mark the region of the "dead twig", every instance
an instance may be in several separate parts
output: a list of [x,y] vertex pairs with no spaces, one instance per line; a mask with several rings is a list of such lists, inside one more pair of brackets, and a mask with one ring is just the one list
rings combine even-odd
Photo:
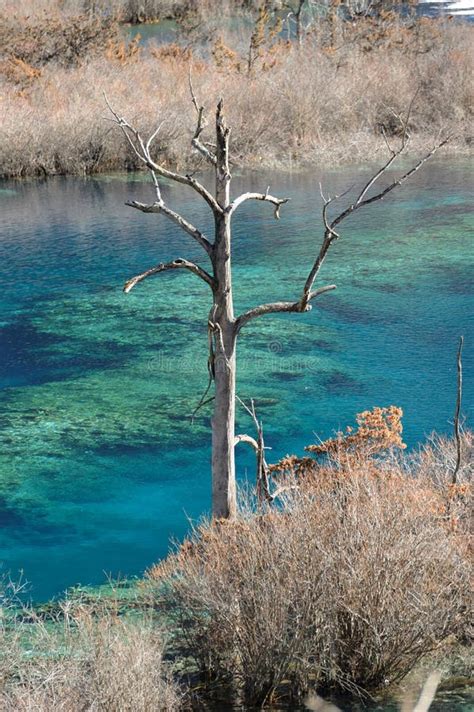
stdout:
[[454,420],[454,432],[456,443],[457,455],[456,464],[453,473],[452,480],[452,484],[456,486],[461,463],[461,444],[460,421],[460,415],[462,400],[462,386],[463,382],[462,359],[462,352],[464,340],[464,336],[460,336],[457,358],[457,393],[456,406]]

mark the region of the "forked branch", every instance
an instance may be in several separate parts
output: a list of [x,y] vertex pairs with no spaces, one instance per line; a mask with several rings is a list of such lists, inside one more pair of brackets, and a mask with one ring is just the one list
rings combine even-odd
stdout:
[[255,451],[256,457],[256,491],[258,500],[260,503],[273,501],[273,497],[270,492],[269,483],[269,469],[265,457],[265,448],[263,433],[263,426],[257,417],[254,401],[250,400],[250,407],[245,404],[238,396],[237,399],[251,417],[254,423],[257,433],[257,439],[245,434],[236,436],[234,443],[235,445],[241,442],[245,442],[251,445]]
[[404,151],[407,144],[406,140],[402,148],[395,152],[393,156],[375,175],[364,188],[359,195],[356,201],[349,206],[336,217],[330,224],[333,229],[351,214],[360,208],[382,199],[389,193],[397,187],[401,185],[423,166],[440,148],[447,144],[450,138],[448,137],[440,141],[411,168],[400,177],[391,183],[384,189],[369,198],[363,199],[367,192],[391,165],[395,159]]
[[324,235],[320,250],[305,283],[302,298],[302,306],[306,305],[309,301],[313,286],[331,245],[340,236],[335,228],[354,212],[362,207],[383,199],[389,193],[403,183],[422,167],[436,152],[440,148],[446,144],[449,138],[441,140],[410,169],[382,190],[369,198],[364,197],[368,192],[388,169],[396,158],[402,154],[408,144],[408,136],[404,136],[398,151],[393,151],[390,158],[371,178],[364,186],[359,193],[357,199],[330,221],[328,217],[328,207],[342,196],[337,196],[325,199],[321,192],[323,199],[323,220],[325,228]]
[[186,185],[194,189],[208,204],[216,215],[222,213],[222,209],[209,191],[191,175],[184,175],[168,169],[154,160],[151,155],[151,145],[157,134],[160,127],[157,128],[146,142],[137,129],[130,124],[125,118],[120,116],[112,107],[106,95],[104,94],[105,100],[109,109],[113,116],[112,121],[118,125],[122,131],[130,147],[139,160],[147,166],[150,170],[163,177],[178,183]]
[[327,285],[309,293],[307,303],[303,306],[302,301],[290,302],[275,302],[260,305],[240,315],[236,321],[236,327],[237,333],[249,321],[255,318],[265,315],[275,313],[283,313],[287,312],[300,313],[306,311],[310,311],[312,307],[308,302],[325,293],[336,289],[336,285]]
[[[404,151],[409,141],[408,126],[409,112],[406,120],[402,122],[403,132],[399,148],[395,150],[388,145],[390,157],[371,177],[364,185],[359,192],[356,199],[336,216],[330,220],[328,213],[329,206],[348,192],[329,198],[325,198],[321,189],[321,196],[323,200],[322,216],[324,227],[323,239],[319,251],[307,277],[299,300],[294,302],[277,302],[260,305],[240,315],[236,321],[236,330],[238,331],[251,320],[267,314],[283,312],[304,312],[311,309],[311,301],[317,296],[336,289],[336,285],[329,285],[316,289],[312,289],[332,243],[340,237],[336,229],[349,215],[362,207],[382,199],[397,187],[401,185],[423,166],[438,150],[448,142],[449,138],[442,139],[411,168],[383,189],[371,196],[366,198],[368,193],[396,160]],[[242,202],[247,199],[256,197],[257,194],[248,193],[237,199],[231,206],[233,210]],[[261,196],[257,199],[276,201],[269,194]]]
[[200,137],[207,123],[204,116],[204,106],[200,105],[199,104],[196,98],[192,82],[191,69],[190,67],[189,76],[189,86],[192,102],[197,114],[197,125],[192,140],[192,144],[201,155],[210,163],[215,166],[217,165],[217,158],[214,152],[208,149],[206,145],[201,142]]
[[194,263],[182,258],[177,258],[174,261],[157,265],[132,278],[125,283],[123,290],[125,293],[129,293],[136,285],[149,277],[164,271],[179,269],[185,269],[193,273],[205,282],[214,290],[215,284],[213,277],[200,267]]

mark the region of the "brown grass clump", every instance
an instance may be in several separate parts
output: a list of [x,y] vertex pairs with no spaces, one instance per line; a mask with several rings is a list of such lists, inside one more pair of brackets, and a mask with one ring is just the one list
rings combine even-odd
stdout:
[[173,558],[148,572],[153,591],[156,584],[162,601],[176,625],[175,645],[195,662],[206,677],[228,686],[248,704],[262,704],[283,691],[299,698],[312,688],[336,688],[359,693],[399,681],[426,655],[454,637],[468,639],[470,559],[467,532],[450,526],[442,496],[431,480],[402,461],[374,459],[367,453],[313,470],[313,476],[297,489],[288,490],[280,509],[256,515],[249,510],[236,521],[201,525]]
[[182,696],[171,678],[163,661],[163,644],[160,631],[145,619],[118,618],[111,610],[93,608],[76,601],[63,603],[61,612],[56,621],[44,623],[31,612],[26,623],[10,624],[16,636],[16,654],[12,659],[7,638],[1,640],[0,661],[10,660],[6,672],[1,666],[0,707],[6,712],[80,712],[87,710],[102,712],[170,712],[181,708]]

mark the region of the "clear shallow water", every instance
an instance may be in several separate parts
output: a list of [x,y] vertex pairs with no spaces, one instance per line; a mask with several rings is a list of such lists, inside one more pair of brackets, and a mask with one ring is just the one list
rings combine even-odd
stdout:
[[[144,176],[104,176],[94,179],[67,178],[0,185],[0,276],[0,561],[13,575],[23,568],[36,600],[43,600],[74,584],[102,582],[105,573],[136,575],[167,551],[170,539],[183,536],[189,521],[209,509],[209,412],[203,411],[192,426],[189,417],[207,382],[206,323],[209,301],[206,286],[190,274],[168,273],[149,280],[126,297],[120,289],[127,278],[160,261],[182,256],[205,262],[197,245],[165,220],[124,207],[126,198],[153,199]],[[469,163],[438,160],[392,197],[348,221],[324,268],[321,283],[337,282],[339,291],[321,298],[310,314],[270,316],[246,327],[239,344],[239,395],[256,399],[273,459],[294,451],[352,421],[356,412],[377,405],[397,404],[404,408],[405,439],[412,447],[433,429],[449,432],[455,397],[455,357],[459,333],[466,335],[464,413],[472,418],[472,239],[473,221],[469,201],[472,183]],[[234,180],[233,191],[271,187],[274,194],[292,197],[277,223],[268,206],[258,203],[239,209],[234,228],[234,275],[237,312],[261,301],[296,297],[320,238],[319,170],[313,175],[256,174]],[[210,212],[185,188],[166,186],[167,201],[204,229],[210,229]],[[334,193],[367,175],[363,168],[323,174],[326,191]],[[244,449],[237,458],[240,476],[253,475],[254,462]],[[240,415],[240,428],[251,428],[244,415]]]

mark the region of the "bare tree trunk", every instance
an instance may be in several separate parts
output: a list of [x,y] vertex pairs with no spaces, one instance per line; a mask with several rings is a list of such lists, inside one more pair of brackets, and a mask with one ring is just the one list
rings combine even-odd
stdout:
[[462,364],[462,352],[464,340],[463,336],[460,337],[457,359],[457,396],[454,423],[454,430],[456,445],[456,450],[457,454],[455,467],[452,478],[452,484],[456,485],[459,471],[461,464],[461,445],[460,422],[459,424],[462,399],[462,387],[463,383]]
[[219,324],[219,346],[216,350],[214,379],[215,383],[215,389],[214,412],[212,420],[212,510],[214,518],[225,518],[234,517],[236,513],[235,454],[235,404],[236,372],[236,338],[232,324],[226,331],[221,324],[228,318],[224,315],[230,305],[225,305]]
[[234,517],[236,510],[235,462],[234,450],[235,432],[236,343],[236,333],[232,298],[230,241],[231,237],[229,214],[216,217],[216,239],[213,258],[214,272],[216,283],[213,308],[210,321],[210,328],[214,334],[214,373],[215,391],[214,412],[212,422],[212,506],[213,516],[217,518]]
[[236,331],[233,307],[231,263],[231,218],[229,213],[231,177],[228,152],[230,131],[225,124],[222,112],[222,102],[219,102],[216,117],[216,200],[223,212],[215,214],[215,240],[212,256],[215,283],[213,317],[210,321],[210,327],[214,332],[215,355],[214,360],[215,399],[212,423],[212,514],[217,518],[228,518],[236,515],[235,454],[235,398],[236,376]]

